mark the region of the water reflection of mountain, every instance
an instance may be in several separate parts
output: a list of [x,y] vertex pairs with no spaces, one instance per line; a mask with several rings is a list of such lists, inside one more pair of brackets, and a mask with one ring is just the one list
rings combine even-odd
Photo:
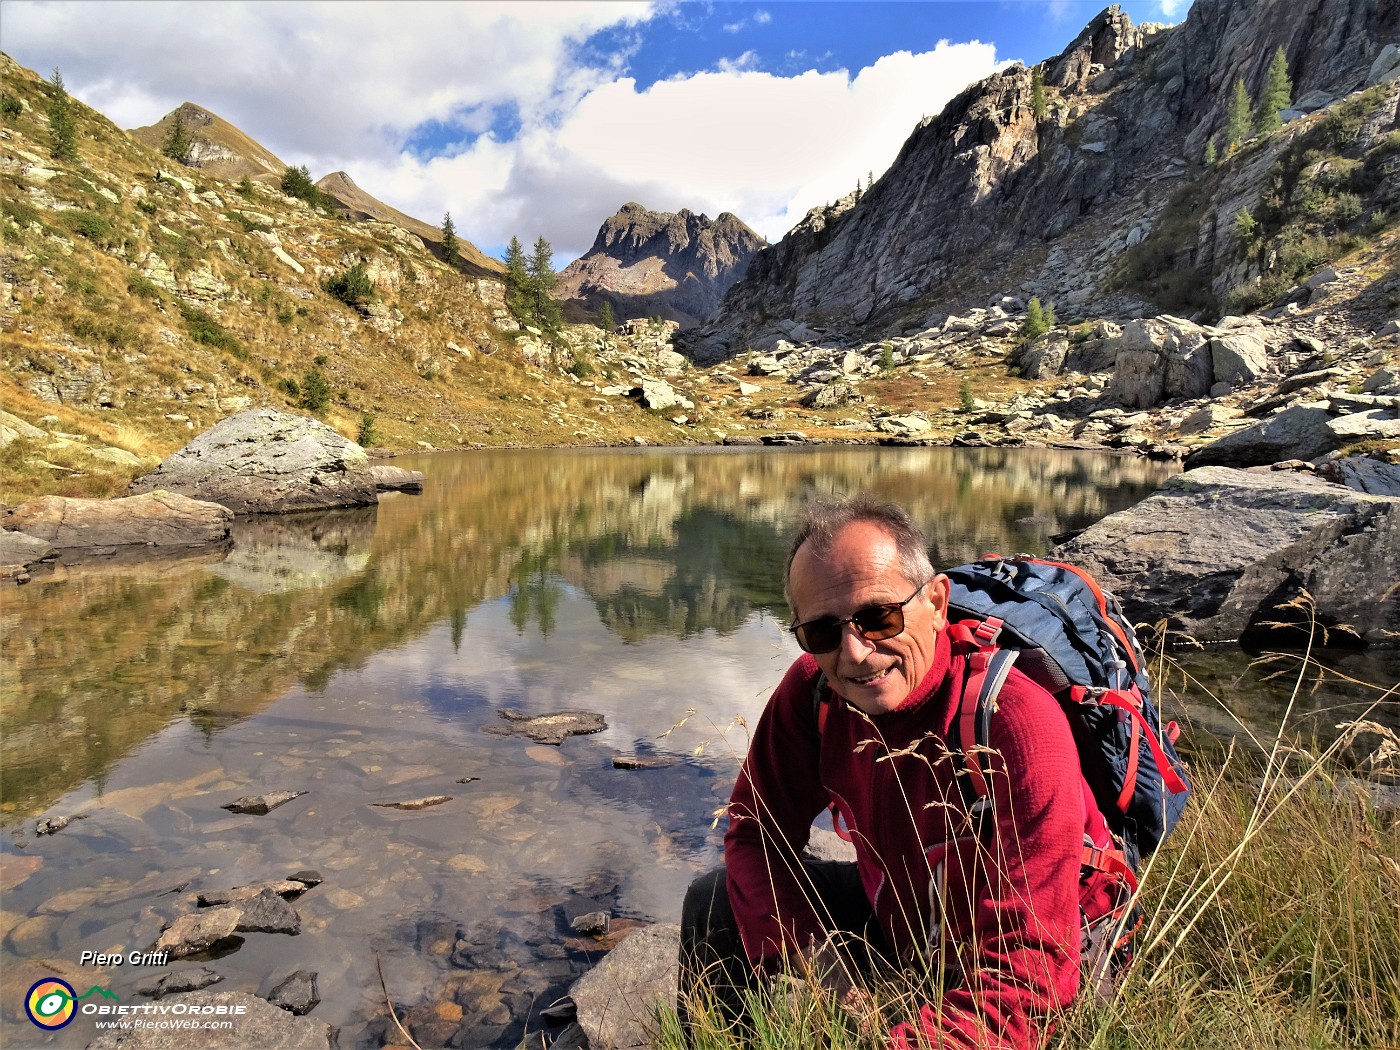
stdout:
[[7,824],[101,771],[172,719],[186,715],[209,731],[261,709],[296,683],[316,690],[333,674],[447,622],[460,647],[472,608],[508,596],[514,625],[553,628],[560,578],[589,595],[604,623],[624,639],[732,630],[756,609],[781,610],[780,575],[787,528],[802,500],[868,489],[907,506],[929,530],[937,562],[952,563],[991,549],[1042,549],[1044,535],[1082,526],[1145,495],[1168,470],[1136,460],[1064,452],[855,448],[764,452],[531,451],[442,454],[402,461],[429,477],[423,497],[384,501],[377,510],[266,520],[240,534],[233,558],[211,569],[196,562],[162,573],[86,571],[11,591],[0,610],[0,804]]

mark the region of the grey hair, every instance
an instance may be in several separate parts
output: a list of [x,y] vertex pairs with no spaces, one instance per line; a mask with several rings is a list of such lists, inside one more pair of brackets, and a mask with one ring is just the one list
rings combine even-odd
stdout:
[[829,550],[838,534],[847,526],[859,522],[868,522],[882,529],[895,543],[902,574],[914,585],[921,586],[933,579],[936,574],[928,555],[926,537],[907,512],[896,504],[879,500],[868,494],[859,494],[849,498],[837,500],[818,499],[807,503],[799,516],[797,530],[790,545],[783,573],[784,594],[790,609],[796,612],[791,589],[791,567],[799,549],[810,543],[814,553],[820,555]]

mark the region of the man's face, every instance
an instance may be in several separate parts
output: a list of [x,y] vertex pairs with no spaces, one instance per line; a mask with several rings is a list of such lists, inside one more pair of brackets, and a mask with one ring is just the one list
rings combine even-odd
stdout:
[[[812,654],[834,689],[858,708],[872,715],[893,711],[918,686],[933,663],[938,634],[946,624],[948,579],[940,574],[904,607],[905,630],[899,635],[875,642],[862,637],[852,624],[843,625],[840,645],[830,653]],[[918,584],[904,577],[895,542],[881,526],[868,522],[854,522],[840,531],[826,553],[817,556],[808,544],[798,549],[790,570],[790,588],[798,623],[825,617],[845,619],[865,606],[904,602]]]

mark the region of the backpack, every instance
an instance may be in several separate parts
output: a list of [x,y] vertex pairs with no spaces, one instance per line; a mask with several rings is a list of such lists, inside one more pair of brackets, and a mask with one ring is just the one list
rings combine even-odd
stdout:
[[[981,834],[988,828],[991,800],[983,765],[997,696],[1013,665],[1057,699],[1070,725],[1079,755],[1081,771],[1114,840],[1112,845],[1086,841],[1081,863],[1081,943],[1084,981],[1102,1002],[1111,996],[1116,980],[1132,960],[1132,937],[1143,915],[1136,904],[1137,870],[1181,819],[1190,791],[1185,767],[1174,746],[1179,731],[1175,721],[1163,727],[1152,699],[1141,649],[1116,600],[1081,568],[1022,555],[1010,559],[988,554],[983,560],[944,571],[950,581],[949,632],[969,661],[965,687],[948,745],[963,763],[958,778],[970,817]],[[815,691],[819,732],[824,724],[829,690],[822,676]],[[1112,885],[1111,905],[1102,906],[1102,887]],[[833,806],[833,825],[842,837],[850,837],[837,820]]]

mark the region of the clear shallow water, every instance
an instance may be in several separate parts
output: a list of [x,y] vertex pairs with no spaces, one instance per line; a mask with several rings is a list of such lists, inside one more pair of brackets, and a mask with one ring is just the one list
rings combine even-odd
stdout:
[[[22,1016],[23,991],[50,972],[72,973],[137,1002],[136,987],[168,969],[76,969],[80,951],[144,951],[173,917],[193,911],[193,894],[318,870],[326,881],[297,900],[301,935],[248,934],[238,951],[173,969],[212,968],[233,988],[265,993],[294,969],[317,970],[322,1003],[312,1015],[341,1028],[341,1047],[379,1046],[385,1021],[375,953],[396,1003],[437,1019],[417,1032],[424,1046],[454,1031],[465,1046],[517,1046],[526,1024],[598,956],[598,946],[571,938],[568,920],[598,907],[637,921],[675,921],[685,885],[719,857],[714,812],[726,799],[752,724],[797,649],[785,631],[780,579],[786,528],[810,495],[872,490],[908,506],[929,531],[936,563],[955,564],[990,550],[1043,552],[1048,536],[1082,527],[1147,495],[1169,471],[1138,460],[1068,452],[862,448],[841,450],[517,452],[442,454],[395,461],[429,475],[423,496],[390,496],[377,509],[241,522],[229,550],[186,559],[65,566],[0,599],[0,825],[0,1043],[81,1047],[94,1036],[90,1019],[45,1036]],[[602,713],[609,729],[551,746],[485,732],[507,708],[533,715],[574,708]],[[1233,651],[1208,654],[1199,670],[1264,725],[1277,715],[1277,688],[1233,684],[1246,660]],[[240,796],[278,790],[308,793],[264,816],[235,816],[219,807]],[[614,770],[613,755],[642,752],[673,757],[665,769]],[[85,814],[55,836],[34,835],[36,817]],[[450,794],[452,801],[413,813],[373,805]],[[1224,721],[1195,698],[1190,709],[1211,730]]]

